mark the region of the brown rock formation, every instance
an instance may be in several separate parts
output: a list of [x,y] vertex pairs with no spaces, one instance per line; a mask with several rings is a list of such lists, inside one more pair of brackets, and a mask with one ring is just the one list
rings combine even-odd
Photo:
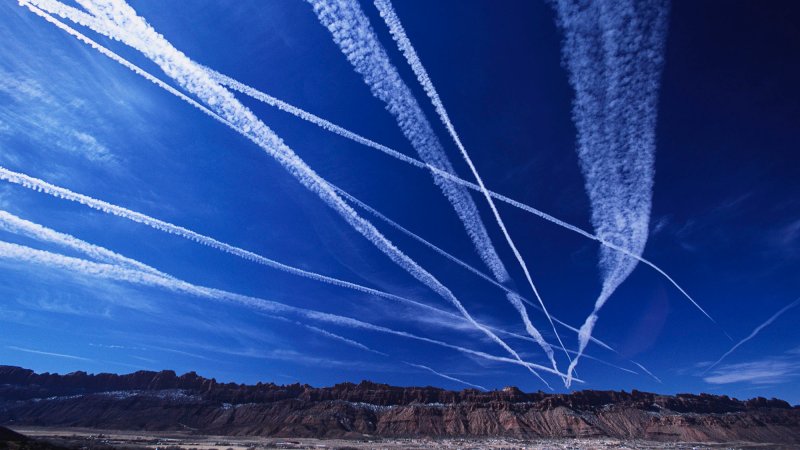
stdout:
[[296,384],[283,386],[259,383],[255,385],[225,384],[190,373],[178,377],[173,371],[151,372],[142,371],[127,375],[74,373],[65,375],[39,374],[18,367],[0,366],[0,424],[88,427],[135,430],[195,430],[199,433],[212,434],[311,437],[354,437],[368,435],[391,437],[421,436],[602,437],[672,441],[740,441],[800,444],[800,409],[781,400],[760,398],[742,401],[725,396],[682,394],[670,396],[641,392],[583,391],[566,394],[525,393],[515,388],[486,392],[474,390],[450,391],[432,387],[396,387],[364,381],[360,384],[342,383],[325,389]]

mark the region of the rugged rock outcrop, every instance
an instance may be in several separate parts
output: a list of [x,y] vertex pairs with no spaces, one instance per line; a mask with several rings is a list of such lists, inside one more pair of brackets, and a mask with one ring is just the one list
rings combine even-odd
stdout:
[[8,429],[0,426],[0,450],[68,450],[65,448],[54,445],[47,442],[43,442],[32,439]]
[[223,383],[201,377],[192,372],[179,376],[173,371],[151,372],[141,371],[127,375],[74,373],[63,375],[35,372],[17,367],[0,366],[0,424],[89,427],[136,430],[195,430],[199,433],[214,434],[313,437],[358,437],[366,435],[393,437],[418,436],[601,437],[671,441],[744,441],[800,444],[800,409],[781,400],[760,398],[742,401],[725,396],[682,394],[669,396],[643,392],[583,391],[567,394],[525,393],[512,387],[486,393],[476,390],[449,391],[432,387],[396,387],[364,381],[360,384],[344,383],[322,389],[298,384],[280,386],[271,383],[251,385]]

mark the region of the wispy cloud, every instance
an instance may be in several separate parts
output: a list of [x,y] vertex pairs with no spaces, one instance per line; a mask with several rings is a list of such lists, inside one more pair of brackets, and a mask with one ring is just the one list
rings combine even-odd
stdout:
[[76,360],[91,362],[92,360],[88,358],[73,355],[42,351],[33,349],[25,348],[14,346],[6,346],[7,349],[28,353],[47,356]]
[[23,137],[36,143],[41,144],[41,148],[82,158],[96,164],[110,167],[116,163],[116,158],[108,147],[83,124],[67,118],[86,117],[79,104],[62,101],[33,78],[35,74],[15,73],[0,70],[0,98],[4,98],[4,107],[0,112],[0,120],[5,126],[0,129],[0,140]]
[[732,353],[743,344],[752,339],[763,329],[767,327],[787,311],[797,306],[800,302],[800,297],[778,311],[763,323],[757,327],[746,337],[737,343],[729,350],[724,354],[715,362],[709,366],[708,370],[718,365],[721,361]]
[[800,361],[795,360],[783,357],[777,357],[741,363],[724,365],[717,368],[709,375],[704,377],[704,381],[714,384],[749,383],[759,385],[784,383],[796,378],[800,375]]

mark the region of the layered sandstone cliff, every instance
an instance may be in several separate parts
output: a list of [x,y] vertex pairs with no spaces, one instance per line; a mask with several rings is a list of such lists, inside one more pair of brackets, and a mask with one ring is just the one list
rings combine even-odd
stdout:
[[172,371],[152,372],[142,371],[127,375],[74,373],[65,375],[39,374],[18,367],[0,366],[0,424],[86,427],[135,430],[193,430],[205,434],[317,437],[358,437],[366,435],[393,437],[415,436],[602,437],[672,441],[688,441],[800,443],[800,409],[780,400],[759,398],[743,401],[724,396],[681,394],[670,396],[643,392],[581,391],[569,394],[525,393],[513,388],[487,392],[473,390],[451,391],[430,387],[397,387],[367,382],[357,384],[345,383],[325,388],[297,384],[280,386],[271,383],[251,385],[225,384],[190,373],[179,376]]

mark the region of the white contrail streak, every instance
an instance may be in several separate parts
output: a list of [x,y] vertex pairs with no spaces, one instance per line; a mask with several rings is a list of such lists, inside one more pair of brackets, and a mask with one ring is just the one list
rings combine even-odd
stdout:
[[[441,255],[481,277],[504,290],[509,301],[520,312],[527,332],[532,338],[546,353],[554,369],[557,369],[552,349],[550,345],[539,332],[531,323],[524,311],[523,301],[543,311],[542,307],[534,304],[511,290],[509,288],[479,271],[470,265],[450,254],[398,224],[363,202],[341,189],[334,187],[340,195],[384,221],[400,231],[435,251]],[[576,332],[579,330],[571,328]],[[564,325],[562,321],[560,324]]]
[[373,349],[359,342],[331,332],[318,327],[306,324],[279,316],[268,314],[262,314],[265,316],[277,320],[289,323],[306,328],[328,338],[342,342],[346,344],[366,351],[384,356],[388,356],[386,353]]
[[[289,266],[215,240],[183,228],[132,211],[59,188],[37,179],[21,174],[12,172],[0,167],[0,178],[42,192],[61,198],[81,203],[92,208],[150,226],[161,231],[165,231],[257,263],[300,276],[424,308],[433,311],[455,317],[452,313],[435,308],[425,304],[384,292]],[[30,4],[25,4],[35,13],[122,65],[194,106],[213,118],[234,129],[233,125],[177,90],[111,51],[49,16]],[[69,19],[94,29],[100,27],[96,18],[51,0],[32,0]],[[509,289],[468,265],[423,240],[422,242],[492,283],[511,293]],[[592,341],[613,352],[611,347],[599,340],[592,337]],[[555,318],[557,323],[577,333],[577,329]],[[527,338],[490,327],[494,331],[518,338]],[[424,168],[426,164],[412,158],[404,157]],[[432,167],[428,166],[431,170],[438,171],[441,176],[452,176]],[[540,307],[523,297],[522,300],[535,308]],[[301,110],[288,105],[287,111]],[[345,192],[332,185],[340,194]],[[475,190],[477,186],[466,184]],[[331,124],[332,129],[341,128]],[[395,224],[402,232],[406,230]],[[390,153],[395,150],[387,149]]]
[[148,226],[154,229],[180,237],[247,260],[298,276],[373,295],[444,312],[440,310],[418,302],[354,283],[308,271],[284,264],[252,252],[217,240],[177,225],[154,218],[138,212],[56,186],[39,179],[20,173],[12,171],[0,166],[0,179],[13,183],[32,190],[50,195],[54,197],[75,202],[97,210]]
[[[103,247],[87,243],[68,234],[62,233],[18,217],[5,211],[0,210],[0,229],[11,233],[20,234],[43,241],[57,244],[81,252],[88,256],[111,264],[115,264],[132,269],[150,273],[157,276],[167,278],[171,277],[150,266],[118,254]],[[306,328],[331,339],[336,340],[357,348],[384,356],[388,354],[370,348],[364,344],[328,331],[318,327],[291,320],[281,316],[263,314],[271,318],[283,321]]]
[[[102,247],[88,243],[65,233],[61,233],[38,224],[22,219],[7,212],[0,210],[0,229],[13,233],[25,235],[42,241],[54,243],[80,252],[92,258],[112,264],[116,264],[136,270],[147,272],[158,276],[170,277],[150,266],[118,254]],[[280,316],[269,316],[274,319],[285,321],[304,327],[324,336],[370,352],[386,356],[385,353],[372,349],[361,343],[314,326],[290,320]]]
[[52,0],[18,0],[21,5],[26,7],[35,14],[93,48],[99,52],[165,90],[190,104],[209,116],[232,128],[233,126],[204,106],[157,78],[113,52],[59,21],[35,6],[34,3],[50,12],[72,20],[77,23],[95,29],[91,26],[99,26],[99,21],[85,13]]
[[[638,255],[642,254],[647,241],[652,198],[655,146],[655,132],[659,79],[662,67],[668,8],[667,0],[601,0],[585,4],[571,0],[555,0],[554,5],[565,36],[562,52],[569,79],[575,91],[573,117],[578,133],[578,155],[592,209],[592,222],[598,236]],[[568,375],[577,364],[599,317],[598,312],[618,287],[635,269],[638,261],[601,247],[599,263],[603,278],[602,289],[579,334],[579,354],[570,365]]]
[[108,263],[117,264],[141,271],[161,274],[156,269],[132,259],[123,256],[99,246],[93,245],[67,234],[61,233],[43,226],[21,218],[6,211],[0,210],[0,229],[12,233],[19,234],[42,241],[52,243],[81,252],[91,258]]
[[659,383],[662,383],[662,380],[656,376],[645,367],[639,363],[631,360],[631,362],[637,366],[641,369],[648,375],[653,378]]
[[[356,1],[309,0],[321,24],[331,32],[334,41],[340,48],[357,73],[361,75],[375,97],[385,103],[387,109],[395,118],[401,130],[423,161],[452,174],[454,170],[431,126],[409,88],[403,82],[374,33],[366,17]],[[450,202],[464,225],[480,257],[499,281],[504,282],[509,281],[509,275],[492,244],[473,200],[463,188],[434,177],[434,181]]]
[[[340,136],[377,150],[415,167],[431,171],[433,175],[476,191],[481,192],[481,187],[424,162],[411,157],[344,128],[329,121],[276,98],[225,75],[210,69],[206,68],[211,77],[218,82],[230,88],[309,122]],[[680,285],[658,266],[646,259],[578,227],[568,223],[542,211],[493,191],[487,190],[488,194],[493,198],[550,222],[558,226],[578,234],[588,239],[593,240],[606,247],[647,265],[664,277],[684,296],[709,319],[713,320],[705,311]],[[536,307],[540,306],[528,303]]]
[[[402,80],[379,41],[357,1],[335,0],[309,0],[320,23],[330,31],[334,41],[358,74],[362,76],[374,97],[385,103],[387,109],[395,118],[400,129],[422,160],[449,173],[455,172],[430,124],[409,88]],[[464,225],[480,257],[500,282],[507,282],[510,277],[492,244],[473,200],[464,189],[434,177],[435,182],[450,202]]]
[[14,346],[6,346],[5,348],[18,351],[40,355],[57,357],[62,358],[84,361],[93,362],[91,359],[72,355],[57,353],[48,352]]
[[[290,266],[249,251],[228,244],[177,225],[172,224],[123,207],[77,193],[24,174],[12,171],[0,166],[0,179],[39,192],[58,198],[75,202],[96,210],[148,226],[159,231],[165,232],[262,265],[294,275],[394,301],[452,318],[463,320],[463,316],[410,299],[347,281]],[[494,331],[512,337],[526,339],[530,338],[493,327],[488,327]],[[36,230],[40,239],[45,239],[40,226],[34,224],[34,227],[28,226],[32,230]],[[57,233],[49,229],[48,235],[51,242],[56,242],[53,233]],[[6,219],[0,222],[6,224],[6,229],[11,230],[10,220]],[[615,351],[601,341],[594,341],[608,350]],[[62,242],[67,246],[68,237],[61,236],[58,243]],[[579,331],[564,323],[564,326],[576,332]],[[146,271],[156,271],[156,269],[140,267]],[[84,253],[89,254],[85,246],[92,245],[84,243]],[[19,220],[15,226],[19,228]]]
[[[170,278],[170,276],[150,266],[130,258],[118,254],[103,247],[91,244],[67,234],[62,233],[18,217],[5,211],[0,210],[0,229],[13,233],[23,235],[46,242],[54,243],[80,252],[92,258],[111,264],[115,264],[135,270],[146,272],[161,277]],[[272,318],[289,322],[309,329],[330,338],[364,350],[386,356],[385,353],[372,349],[363,344],[314,326],[290,320],[280,316],[269,316]]]
[[197,285],[166,275],[160,275],[103,263],[98,263],[6,242],[0,240],[0,258],[19,261],[104,279],[124,282],[137,285],[164,289],[173,292],[206,299],[222,301],[247,307],[271,314],[294,314],[311,320],[324,322],[343,327],[379,332],[407,338],[440,346],[492,361],[520,365],[527,368],[549,372],[561,377],[567,376],[548,367],[515,359],[497,356],[397,330],[372,324],[348,317],[296,307],[277,302]]
[[[31,10],[65,31],[96,49],[100,52],[145,78],[191,104],[218,121],[235,129],[234,126],[214,113],[148,73],[65,25],[40,11],[31,5],[26,4]],[[33,189],[43,191],[53,195],[82,203],[94,208],[139,222],[136,217],[132,217],[124,213],[132,211],[99,201],[52,186],[38,180],[0,168],[0,176],[4,176],[8,181],[16,182]],[[296,269],[290,273],[345,287],[411,304],[454,317],[458,317],[451,313],[411,300],[368,288],[350,283],[324,276],[314,277],[315,274]],[[157,229],[177,234],[189,239],[194,240],[224,251],[226,246],[231,250],[235,248],[190,231],[188,236],[180,233],[181,227],[172,226],[172,230],[166,230],[153,225],[172,225],[137,213],[139,219],[152,219],[140,221]],[[38,0],[53,8],[61,15],[88,26],[93,29],[99,27],[95,18],[63,5],[49,0]],[[251,253],[257,262],[280,269],[281,267],[271,266],[270,260]],[[528,339],[521,336],[501,330],[490,328],[496,331],[517,338]],[[615,351],[603,342],[596,339],[591,340],[612,351]],[[246,255],[234,251],[233,254],[247,258],[249,252],[238,249]],[[572,330],[578,331],[572,327],[559,321],[563,325]],[[442,172],[442,176],[453,176]],[[294,269],[286,265],[284,269]],[[467,183],[468,187],[477,188]],[[510,199],[499,198],[508,202]],[[279,263],[274,263],[280,266],[284,266]],[[419,166],[425,164],[418,162]],[[518,204],[524,208],[526,205]],[[522,299],[532,305],[528,300]],[[221,244],[219,248],[215,244]]]
[[[521,359],[517,353],[493,332],[476,321],[447,287],[427,271],[397,248],[370,223],[361,217],[331,189],[329,185],[298,156],[270,129],[237,100],[230,92],[212,80],[202,68],[176,49],[141,18],[123,1],[101,1],[79,0],[80,4],[102,19],[103,26],[96,31],[122,41],[140,51],[157,64],[183,87],[200,98],[205,104],[241,134],[256,144],[276,160],[303,185],[316,194],[329,206],[336,211],[355,229],[404,270],[455,306],[470,323],[503,348],[521,363]],[[36,11],[32,5],[24,3],[34,12],[40,15],[48,15],[41,11]],[[525,366],[545,384],[548,384],[529,366]],[[53,22],[58,20],[50,16],[49,21]],[[60,28],[69,28],[64,23]]]
[[[218,121],[238,131],[236,127],[214,113],[148,73],[76,31],[37,9],[25,1],[21,2],[35,13],[43,17],[48,21],[96,49],[100,52],[166,90],[191,104]],[[699,308],[692,298],[673,280],[659,268],[650,262],[601,240],[587,232],[521,203],[496,193],[492,193],[497,199],[534,214],[587,237],[598,241],[602,244],[641,260],[662,274]],[[19,174],[11,173],[0,168],[0,176],[9,174],[14,175],[8,180],[14,182],[29,181],[33,184],[26,187],[47,192],[53,195],[84,203],[88,206],[137,221],[137,219],[120,213],[125,211],[121,208],[106,210],[106,207],[114,207],[104,202],[92,203],[90,198],[58,188],[54,191],[48,191],[47,183],[36,184],[38,180]],[[101,29],[97,19],[82,12],[51,0],[34,0],[38,3],[53,9],[57,14],[93,29]],[[452,315],[452,313],[440,310],[424,304],[383,292],[364,287],[359,288],[355,284],[319,275],[320,279],[312,276],[310,278],[372,294],[382,297],[412,304],[437,312]],[[475,185],[460,179],[448,173],[384,147],[389,153],[394,152],[394,156],[420,167],[427,167],[435,173],[452,181],[476,190],[480,189]],[[184,237],[208,245],[214,240],[206,241],[196,239],[203,236],[193,232],[194,236],[181,235]],[[316,275],[296,268],[295,274],[301,276]],[[599,340],[592,338],[593,341],[609,350],[614,351],[611,347]],[[282,270],[281,267],[272,266],[266,258],[259,261],[257,257],[257,262]],[[492,328],[492,329],[507,335],[525,339],[524,337]],[[151,226],[165,223],[155,220],[155,223],[144,221],[140,222]],[[571,330],[577,332],[575,328],[555,319],[559,323]],[[534,307],[539,307],[523,297],[522,300]],[[171,230],[161,230],[176,233],[181,227],[176,227]],[[238,256],[247,258],[246,255],[238,254]],[[226,249],[210,245],[224,251]],[[76,197],[72,197],[63,194],[72,194]],[[148,216],[139,215],[140,219]],[[228,245],[223,243],[223,247]],[[154,228],[161,229],[156,226]],[[290,267],[285,268],[294,269]]]
[[424,365],[411,363],[403,361],[406,364],[410,366],[428,371],[440,377],[462,384],[479,389],[484,391],[488,391],[488,389],[480,385],[475,384],[453,377],[439,372],[429,367]]
[[[607,366],[626,372],[636,375],[641,375],[637,372],[609,362],[596,357],[594,357],[585,353],[581,356],[587,359],[592,360]],[[567,349],[568,353],[577,355],[578,352],[573,350]],[[637,363],[631,361],[632,363],[637,365],[643,369],[643,370],[647,371],[648,370]]]
[[[439,116],[469,167],[490,207],[498,225],[524,273],[529,284],[551,326],[560,345],[571,362],[569,355],[555,327],[553,320],[546,307],[532,279],[526,263],[518,250],[507,229],[494,202],[452,123],[440,97],[404,29],[389,0],[375,0],[374,3],[388,27],[392,36],[414,72],[420,84],[426,92]],[[546,343],[537,329],[531,324],[524,307],[517,294],[509,293],[508,298],[521,315],[528,333],[536,340],[546,353],[554,366],[557,367],[550,344]]]
[[[356,0],[309,0],[321,24],[331,32],[334,41],[340,48],[357,73],[361,75],[375,97],[386,103],[387,110],[394,115],[399,127],[423,160],[454,174],[454,169],[420,107],[407,85],[403,82],[371,27],[369,21]],[[444,183],[438,178],[433,179],[451,203],[464,224],[479,254],[499,282],[509,281],[508,273],[497,255],[475,205],[467,190],[450,183]],[[563,343],[531,277],[526,264],[510,236],[465,149],[456,141],[489,203],[501,229],[553,329],[554,334],[563,348]],[[510,304],[515,308],[522,319],[526,330],[543,349],[556,370],[557,365],[551,348],[531,322],[525,307],[516,294],[507,295]]]
[[793,308],[800,304],[800,297],[789,304],[785,306],[773,315],[766,321],[757,327],[746,337],[737,343],[717,360],[703,371],[703,375],[716,366],[743,344],[755,337],[761,330],[768,326],[788,310]]

